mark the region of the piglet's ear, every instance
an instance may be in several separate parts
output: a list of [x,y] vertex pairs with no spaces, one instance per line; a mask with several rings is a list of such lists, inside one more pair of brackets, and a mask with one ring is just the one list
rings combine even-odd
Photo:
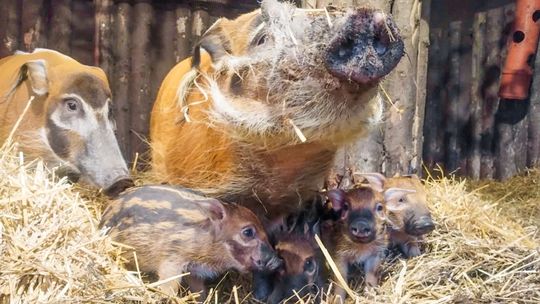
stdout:
[[406,207],[406,205],[399,202],[400,199],[404,198],[407,194],[413,193],[417,192],[415,190],[398,188],[388,188],[384,193],[384,198],[386,205],[387,209],[391,211],[396,211]]
[[354,173],[354,175],[358,175],[364,177],[368,182],[373,189],[378,192],[383,192],[384,186],[386,180],[385,176],[379,173]]
[[334,189],[327,192],[327,195],[329,199],[332,204],[332,208],[333,210],[338,212],[342,210],[343,209],[345,205],[346,195],[345,191],[341,189]]
[[210,198],[208,199],[202,200],[197,202],[208,214],[211,220],[214,221],[219,221],[223,220],[226,216],[226,211],[224,206],[219,200]]

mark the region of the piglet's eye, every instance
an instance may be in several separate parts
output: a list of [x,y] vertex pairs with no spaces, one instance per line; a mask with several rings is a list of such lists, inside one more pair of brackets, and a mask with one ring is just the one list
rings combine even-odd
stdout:
[[250,239],[254,237],[255,236],[255,232],[254,228],[250,227],[247,227],[242,230],[243,237],[250,238]]
[[380,212],[381,211],[383,211],[383,207],[382,204],[377,204],[376,209],[376,210]]
[[404,198],[400,198],[399,201],[401,203],[403,203],[404,202]]
[[312,273],[314,270],[315,272],[315,263],[313,259],[314,258],[308,258],[304,263],[304,270],[305,272]]
[[66,108],[70,111],[72,112],[77,111],[78,107],[78,102],[74,99],[66,99],[65,102]]

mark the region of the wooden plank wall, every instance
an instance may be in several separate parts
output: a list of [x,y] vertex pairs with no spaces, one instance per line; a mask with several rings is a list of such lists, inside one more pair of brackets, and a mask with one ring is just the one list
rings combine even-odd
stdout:
[[397,173],[422,173],[422,161],[423,131],[426,95],[427,68],[428,64],[429,28],[431,5],[431,0],[348,0],[336,1],[306,0],[304,6],[321,7],[329,3],[345,6],[355,6],[368,5],[382,10],[386,13],[391,14],[399,29],[404,40],[406,54],[394,70],[385,79],[379,86],[379,91],[384,104],[384,121],[375,126],[367,138],[362,138],[342,149],[336,158],[334,169],[329,179],[330,186],[335,183],[340,183],[341,178],[351,172],[380,172],[390,175]]
[[72,57],[85,64],[100,66],[107,73],[114,97],[115,115],[117,126],[117,136],[127,160],[133,160],[137,153],[144,154],[147,150],[147,140],[149,113],[160,83],[170,68],[190,54],[192,45],[204,31],[211,24],[220,16],[233,17],[252,10],[260,6],[256,0],[221,0],[183,1],[163,0],[159,1],[141,0],[0,0],[0,58],[11,54],[16,50],[31,51],[37,47],[56,49]]
[[[345,147],[337,156],[334,175],[340,177],[347,171],[376,171],[388,173],[422,173],[422,163],[429,171],[441,166],[445,171],[475,178],[505,178],[540,162],[540,77],[534,77],[530,102],[499,102],[497,95],[499,77],[506,50],[505,45],[513,15],[512,0],[489,0],[463,1],[457,6],[450,0],[298,0],[298,5],[309,8],[323,7],[327,5],[350,6],[369,4],[393,15],[405,39],[407,55],[381,86],[381,93],[385,101],[385,122],[377,126],[369,137]],[[36,47],[45,47],[59,50],[86,64],[98,65],[107,72],[114,95],[118,138],[127,159],[133,160],[136,154],[147,151],[146,138],[148,127],[149,111],[163,77],[173,65],[189,55],[193,42],[220,16],[232,17],[258,7],[257,0],[156,1],[144,0],[0,0],[0,58],[19,50],[30,51]]]
[[[459,175],[468,176],[474,179],[487,178],[506,179],[525,169],[539,164],[540,135],[540,73],[536,73],[533,82],[530,100],[524,101],[500,100],[497,95],[499,86],[499,78],[506,55],[506,44],[514,16],[514,1],[506,0],[492,0],[462,1],[459,6],[450,0],[433,0],[432,4],[430,30],[430,47],[423,149],[424,163],[429,171],[441,166],[446,173],[454,172]],[[535,66],[540,69],[540,56],[536,56]]]

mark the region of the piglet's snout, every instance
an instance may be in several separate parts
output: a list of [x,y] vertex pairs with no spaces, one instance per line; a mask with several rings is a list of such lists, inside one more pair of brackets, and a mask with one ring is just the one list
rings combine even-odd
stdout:
[[362,84],[374,82],[389,73],[398,63],[404,53],[404,46],[397,29],[394,23],[389,16],[380,11],[371,9],[361,8],[346,16],[342,26],[337,29],[337,34],[331,42],[328,51],[326,66],[329,72],[336,77]]
[[431,232],[435,229],[435,225],[430,216],[423,216],[414,221],[409,225],[407,225],[408,230],[407,228],[409,234],[420,236]]
[[374,232],[372,225],[373,224],[368,221],[364,220],[357,220],[350,224],[350,231],[352,235],[358,238],[365,239],[367,239],[371,237]]
[[273,271],[280,267],[283,263],[283,262],[269,244],[262,244],[260,247],[260,257],[255,259],[255,265],[258,270],[264,270]]

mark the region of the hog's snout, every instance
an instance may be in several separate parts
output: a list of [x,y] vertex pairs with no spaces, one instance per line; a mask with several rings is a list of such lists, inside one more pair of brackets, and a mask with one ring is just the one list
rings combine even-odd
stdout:
[[338,78],[362,84],[374,82],[386,75],[397,65],[404,53],[404,44],[393,21],[382,12],[375,10],[362,8],[364,9],[357,9],[353,14],[349,15],[330,44],[326,60],[326,66],[330,73]]
[[127,189],[132,187],[135,185],[133,181],[130,177],[126,176],[122,177],[121,177],[114,182],[113,183],[113,184],[104,190],[104,193],[108,196],[113,198],[117,196],[122,192]]
[[430,216],[423,216],[418,219],[409,221],[406,226],[406,232],[409,234],[419,236],[429,233],[435,229],[435,225],[432,220]]
[[365,243],[363,242],[368,242],[372,241],[375,237],[375,232],[376,232],[372,222],[364,219],[359,219],[352,222],[349,227],[350,232],[353,237],[359,241]]

